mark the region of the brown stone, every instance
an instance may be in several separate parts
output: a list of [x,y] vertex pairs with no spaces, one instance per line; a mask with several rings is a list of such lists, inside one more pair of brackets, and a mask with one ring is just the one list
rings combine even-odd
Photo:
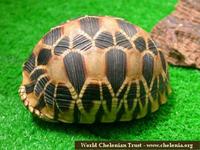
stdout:
[[176,5],[176,10],[174,11],[168,16],[162,20],[153,28],[151,36],[155,40],[159,47],[163,49],[163,50],[166,55],[168,62],[174,65],[182,66],[195,67],[199,69],[200,69],[200,1],[198,0],[180,0],[177,6]]

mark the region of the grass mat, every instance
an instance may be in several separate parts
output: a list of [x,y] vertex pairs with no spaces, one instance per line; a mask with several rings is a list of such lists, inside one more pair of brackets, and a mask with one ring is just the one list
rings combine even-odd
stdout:
[[17,91],[22,79],[21,73],[22,69],[22,64],[26,58],[30,55],[32,49],[37,42],[50,28],[70,19],[85,15],[106,15],[122,17],[131,22],[142,27],[147,31],[151,31],[152,27],[161,19],[172,11],[177,1],[175,0],[139,0],[86,0],[82,1],[76,0],[61,0],[57,1],[47,0],[42,1],[36,0],[0,0],[0,10],[1,14],[0,23],[0,110],[0,149],[74,149],[74,140],[166,140],[200,140],[200,70],[172,67],[170,67],[170,79],[173,92],[169,99],[168,103],[162,106],[156,113],[149,115],[143,119],[126,123],[122,123],[98,125],[72,125],[47,123],[34,118],[24,107],[20,101]]

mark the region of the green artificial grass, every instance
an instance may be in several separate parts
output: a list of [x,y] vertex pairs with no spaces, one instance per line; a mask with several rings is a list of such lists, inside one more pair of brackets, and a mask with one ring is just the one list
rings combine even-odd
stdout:
[[0,22],[0,149],[74,149],[74,141],[79,140],[200,140],[200,71],[193,69],[170,67],[170,79],[173,93],[169,98],[168,103],[164,105],[155,113],[149,115],[143,119],[139,120],[135,120],[127,123],[84,125],[56,124],[44,122],[32,117],[31,113],[28,112],[23,105],[18,95],[18,88],[21,82],[22,78],[21,74],[22,70],[22,64],[31,53],[33,47],[38,41],[50,28],[70,19],[85,15],[105,15],[122,17],[131,22],[142,27],[147,31],[151,31],[152,27],[161,19],[172,11],[177,1],[175,0],[92,0],[61,0],[57,1],[47,0],[42,1],[36,0],[0,0],[0,11],[1,15]]

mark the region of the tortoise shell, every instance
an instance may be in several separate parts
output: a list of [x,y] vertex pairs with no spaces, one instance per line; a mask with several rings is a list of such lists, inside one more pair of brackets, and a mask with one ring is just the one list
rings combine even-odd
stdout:
[[163,105],[167,100],[167,96],[170,92],[167,63],[162,52],[155,44],[147,32],[132,24],[119,18],[109,17],[86,16],[73,20],[69,21],[56,27],[51,29],[38,43],[35,47],[31,55],[23,66],[23,80],[19,90],[19,93],[24,104],[31,112],[39,117],[48,121],[59,121],[69,123],[87,123],[102,122],[129,121],[135,118],[138,119],[143,117],[147,114],[156,111],[162,103]]

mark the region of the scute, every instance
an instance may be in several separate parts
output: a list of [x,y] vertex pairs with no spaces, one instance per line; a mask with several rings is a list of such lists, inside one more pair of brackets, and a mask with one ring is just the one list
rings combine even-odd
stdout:
[[44,91],[44,88],[46,84],[49,80],[47,76],[43,76],[42,78],[38,79],[34,88],[35,95],[38,96]]
[[37,65],[47,65],[48,62],[51,57],[51,51],[48,49],[44,48],[42,49],[41,49],[37,58]]
[[84,100],[100,100],[100,86],[97,84],[91,84],[87,85],[87,86],[85,90],[84,94],[82,98]]
[[96,39],[95,38],[95,43],[96,47],[101,48],[102,49],[107,48],[114,45],[113,43],[114,41],[113,42],[113,38],[111,34],[112,33],[107,32],[103,31],[105,32],[100,33]]
[[53,29],[45,35],[43,39],[45,44],[50,45],[52,45],[60,38],[61,34],[61,28],[59,27],[57,28],[55,28]]
[[137,96],[137,84],[135,83],[131,83],[130,88],[127,95],[128,108],[131,109],[133,106],[133,102]]
[[128,85],[126,84],[122,90],[117,97],[118,97],[120,103],[120,99],[121,101],[124,97],[127,90]]
[[70,43],[69,38],[70,37],[66,36],[64,37],[63,37],[55,47],[54,50],[55,55],[60,55],[65,51],[68,49],[69,49],[69,41]]
[[142,81],[139,82],[140,90],[140,96],[139,96],[141,100],[142,105],[145,105],[146,97],[146,91],[144,85]]
[[41,110],[41,109],[45,107],[46,103],[45,105],[44,96],[45,95],[41,95],[39,98],[39,99],[35,107],[35,109]]
[[137,31],[135,27],[131,24],[125,21],[118,19],[120,20],[117,20],[118,23],[120,28],[129,36],[131,37],[135,34],[136,34]]
[[116,40],[116,44],[125,48],[129,48],[128,49],[132,48],[132,46],[130,42],[126,37],[125,35],[124,35],[120,32],[116,32],[115,35]]
[[71,102],[73,100],[71,96],[71,94],[68,88],[65,86],[61,84],[62,85],[58,85],[56,89],[55,100],[56,103],[58,108],[62,111],[68,110]]
[[136,40],[134,42],[136,49],[140,51],[140,52],[144,52],[142,51],[146,50],[146,43],[143,37],[140,37],[136,38]]
[[160,57],[162,65],[162,66],[166,74],[167,69],[166,71],[167,67],[166,69],[166,62],[163,54],[160,50],[159,53]]
[[55,89],[55,85],[51,83],[49,83],[45,89],[44,94],[44,98],[46,103],[51,107],[53,107],[55,99],[54,100]]
[[103,100],[106,101],[106,104],[109,111],[111,111],[112,97],[112,96],[109,89],[108,89],[107,85],[103,84],[102,85],[102,90]]
[[151,94],[154,100],[156,100],[158,95],[158,80],[159,79],[155,78],[153,84],[151,91]]
[[156,56],[158,53],[155,43],[150,39],[148,39],[148,47]]
[[40,76],[46,72],[45,69],[40,68],[36,68],[30,75],[30,79],[33,81],[36,81],[38,78]]
[[78,49],[82,51],[83,49],[85,51],[91,48],[92,44],[92,43],[88,38],[83,35],[78,35],[74,37],[73,42],[73,47],[74,49]]
[[126,73],[126,55],[123,51],[119,49],[114,49],[114,48],[110,50],[109,50],[106,55],[106,65],[107,70],[106,71],[107,77],[112,86],[113,89],[116,94],[125,79]]
[[77,92],[80,93],[82,87],[85,81],[85,77],[84,66],[83,58],[80,53],[75,52],[71,52],[67,54],[64,58],[64,63],[65,69],[67,73],[69,79],[72,84]]
[[35,84],[36,83],[32,82],[29,84],[25,85],[25,89],[27,94],[32,93],[34,89]]
[[123,103],[119,111],[118,112],[116,117],[116,121],[120,121],[120,120],[122,116],[125,112],[125,108],[124,103]]
[[159,75],[159,88],[160,92],[164,92],[165,86],[164,80],[162,76],[163,75]]
[[153,57],[149,54],[147,53],[146,53],[143,57],[143,75],[146,81],[148,86],[150,87],[151,82],[153,77],[154,61]]
[[100,27],[99,24],[99,19],[95,17],[83,17],[85,18],[81,18],[80,21],[80,25],[82,30],[86,32],[86,33],[92,37],[96,34]]
[[28,59],[24,64],[23,69],[30,73],[31,73],[31,72],[35,67],[35,55],[33,54],[31,54]]
[[56,122],[59,121],[67,123],[92,123],[96,122],[100,123],[104,122],[108,123],[116,121],[128,121],[141,118],[152,112],[156,111],[160,105],[165,103],[170,92],[169,77],[167,62],[164,55],[160,49],[156,47],[155,43],[148,34],[140,28],[122,19],[111,17],[86,16],[73,20],[69,21],[50,30],[38,43],[30,56],[24,64],[23,69],[23,80],[19,90],[19,94],[25,106],[33,113],[44,120]]

